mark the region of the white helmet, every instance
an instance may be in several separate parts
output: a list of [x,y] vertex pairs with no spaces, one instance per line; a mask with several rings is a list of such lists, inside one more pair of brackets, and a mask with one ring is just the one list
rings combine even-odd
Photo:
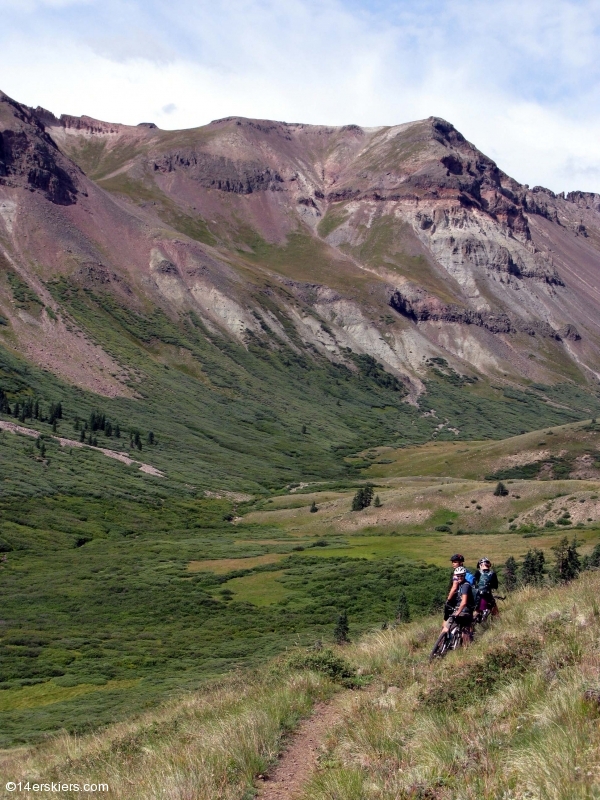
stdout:
[[464,576],[466,575],[466,570],[464,567],[460,566],[461,567],[457,567],[454,571],[453,574],[455,577]]

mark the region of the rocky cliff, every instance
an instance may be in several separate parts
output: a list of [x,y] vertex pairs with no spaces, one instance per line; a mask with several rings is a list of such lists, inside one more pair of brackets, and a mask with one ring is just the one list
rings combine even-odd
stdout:
[[[572,191],[567,196],[517,183],[445,121],[436,117],[391,127],[366,129],[353,125],[337,128],[228,117],[192,131],[161,131],[151,123],[127,126],[30,109],[0,94],[0,244],[5,261],[61,320],[61,310],[47,292],[47,281],[62,275],[81,286],[99,285],[133,309],[151,303],[174,316],[194,311],[208,327],[244,343],[249,335],[268,339],[268,346],[305,346],[351,366],[347,352],[371,355],[405,383],[412,399],[422,391],[430,357],[444,357],[461,373],[479,373],[495,380],[596,383],[600,377],[600,195]],[[52,369],[67,374],[63,355],[48,340],[44,359],[31,343],[33,327],[56,324],[44,313],[24,315],[5,285],[0,310],[9,323],[0,334]],[[97,379],[104,391],[118,391],[116,378]],[[75,378],[83,385],[90,384],[84,363]]]

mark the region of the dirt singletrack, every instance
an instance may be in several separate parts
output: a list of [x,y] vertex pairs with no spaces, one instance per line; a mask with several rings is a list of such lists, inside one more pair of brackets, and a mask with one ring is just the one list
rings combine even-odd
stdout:
[[327,734],[342,718],[344,701],[348,698],[348,691],[342,691],[329,702],[316,704],[310,717],[303,721],[291,738],[274,769],[267,776],[261,776],[257,782],[258,788],[257,800],[296,800],[317,767],[318,758],[322,751]]

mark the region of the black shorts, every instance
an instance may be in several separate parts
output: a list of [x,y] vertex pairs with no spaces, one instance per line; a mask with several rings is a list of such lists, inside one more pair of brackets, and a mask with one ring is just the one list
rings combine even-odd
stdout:
[[472,613],[464,614],[456,615],[455,614],[454,618],[457,624],[461,628],[470,628],[473,623],[473,617]]

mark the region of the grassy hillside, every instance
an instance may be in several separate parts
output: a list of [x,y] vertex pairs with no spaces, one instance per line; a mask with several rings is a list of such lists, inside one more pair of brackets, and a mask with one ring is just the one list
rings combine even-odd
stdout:
[[354,662],[377,677],[373,693],[358,701],[332,736],[321,769],[304,795],[307,800],[362,800],[369,797],[391,800],[401,797],[462,798],[539,798],[543,800],[570,800],[598,797],[599,708],[597,639],[600,632],[600,617],[597,600],[600,580],[597,572],[563,589],[522,590],[503,607],[501,616],[472,647],[428,668],[426,657],[439,625],[433,620],[374,635],[347,653]]
[[396,448],[372,448],[360,455],[362,459],[368,459],[370,464],[363,474],[372,478],[405,477],[410,475],[439,476],[451,475],[455,478],[483,479],[487,477],[496,480],[568,477],[572,474],[584,473],[589,477],[600,477],[600,426],[595,421],[582,424],[571,424],[544,430],[539,430],[497,441],[479,441],[465,442],[433,441],[424,446]]
[[581,800],[598,796],[598,637],[600,633],[598,602],[600,576],[594,572],[565,587],[522,590],[511,595],[493,626],[479,634],[473,646],[429,666],[428,653],[439,628],[439,617],[430,617],[389,630],[370,633],[354,645],[319,652],[301,651],[276,660],[259,673],[239,674],[134,719],[108,727],[100,735],[51,739],[39,746],[2,755],[3,773],[17,781],[37,775],[49,780],[109,782],[111,796],[130,800],[164,797],[165,785],[173,798],[194,796],[228,800],[248,800],[254,795],[253,780],[275,760],[287,733],[318,699],[326,698],[345,684],[366,687],[348,692],[344,716],[327,741],[328,750],[303,797],[307,800],[348,800],[414,798],[464,799],[537,798],[544,800]]
[[151,431],[156,442],[144,450],[144,459],[165,473],[168,479],[188,487],[260,492],[300,481],[348,478],[370,462],[344,460],[367,447],[419,444],[431,440],[497,439],[550,425],[572,422],[600,412],[599,398],[574,386],[534,387],[525,391],[495,389],[463,380],[451,370],[431,369],[426,394],[421,397],[419,408],[405,402],[405,388],[370,357],[347,354],[346,363],[333,363],[299,341],[290,322],[273,302],[267,310],[276,310],[292,344],[288,347],[267,328],[260,335],[248,334],[246,346],[208,331],[192,312],[175,321],[156,307],[143,313],[131,310],[107,294],[98,294],[62,279],[48,286],[63,309],[127,371],[132,398],[105,398],[71,387],[0,348],[0,386],[13,413],[16,405],[38,398],[44,408],[61,400],[64,413],[58,424],[60,435],[78,439],[80,426],[95,409],[119,425],[124,435],[118,442],[113,435],[109,444],[127,450],[132,433],[139,432],[144,449]]

